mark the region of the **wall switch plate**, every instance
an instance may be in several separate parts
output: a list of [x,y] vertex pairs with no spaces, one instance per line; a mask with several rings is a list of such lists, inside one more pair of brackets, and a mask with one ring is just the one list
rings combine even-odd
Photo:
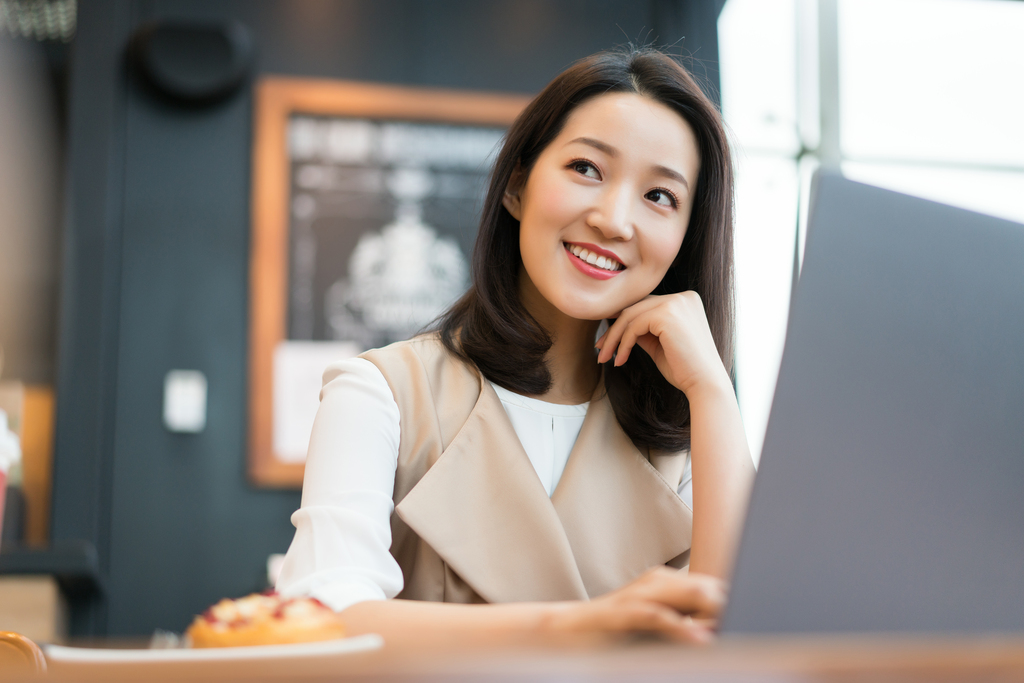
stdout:
[[207,401],[207,380],[202,372],[194,370],[171,370],[166,375],[164,385],[163,419],[165,427],[171,432],[186,433],[198,433],[203,431],[206,423]]

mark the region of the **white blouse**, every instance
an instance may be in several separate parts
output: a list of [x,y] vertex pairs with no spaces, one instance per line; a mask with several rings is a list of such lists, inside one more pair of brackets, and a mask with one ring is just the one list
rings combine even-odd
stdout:
[[[337,611],[364,600],[393,599],[404,587],[401,569],[390,553],[391,535],[390,518],[394,508],[393,493],[400,438],[400,414],[389,385],[375,364],[356,357],[333,364],[330,369],[342,371],[322,388],[320,406],[315,419],[306,460],[301,506],[290,518],[297,530],[284,562],[275,588],[285,596],[311,595]],[[583,423],[588,404],[572,405],[553,404],[519,395],[492,384],[548,496],[554,492]],[[692,510],[692,481],[689,455],[678,492]]]

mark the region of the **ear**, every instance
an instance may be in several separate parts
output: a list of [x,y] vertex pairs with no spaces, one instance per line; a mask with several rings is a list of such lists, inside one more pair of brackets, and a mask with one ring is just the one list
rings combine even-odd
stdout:
[[512,216],[517,220],[521,220],[522,209],[521,192],[523,185],[523,174],[521,166],[517,163],[502,198],[502,204]]

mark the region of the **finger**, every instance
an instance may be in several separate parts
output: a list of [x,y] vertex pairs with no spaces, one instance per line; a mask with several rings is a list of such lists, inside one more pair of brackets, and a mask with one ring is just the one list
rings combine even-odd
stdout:
[[644,312],[643,308],[630,307],[624,311],[606,333],[602,342],[602,351],[599,355],[599,362],[606,362],[612,359],[613,356],[617,357],[624,350],[620,347],[621,339],[635,319]]
[[632,349],[639,337],[651,333],[652,312],[645,311],[629,322],[621,336],[615,354],[614,366],[622,366],[628,359]]
[[701,618],[717,618],[726,602],[726,591],[723,583],[717,578],[700,574],[684,574],[670,570],[654,572],[644,583],[644,593],[647,597],[672,607],[682,613]]
[[664,298],[652,295],[622,310],[598,341],[601,346],[595,346],[601,350],[598,356],[598,363],[604,363],[611,359],[616,352],[617,342],[623,331],[634,318],[644,312],[661,304]]
[[677,642],[696,645],[704,645],[713,642],[715,637],[715,632],[705,624],[687,617],[683,617],[682,620],[673,627],[672,631],[666,633],[666,635]]
[[694,589],[686,599],[689,610],[689,615],[704,622],[713,628],[725,605],[725,597],[721,592],[707,589]]
[[693,617],[693,621],[698,624],[703,626],[711,632],[713,633],[718,630],[718,619],[714,618]]
[[[697,618],[706,619],[717,619],[726,603],[726,593],[721,583],[711,577],[702,577],[697,580],[693,580],[697,577],[688,577],[686,584],[669,593],[672,606]],[[675,582],[677,587],[679,582]]]
[[646,334],[637,338],[637,345],[639,346],[653,358],[660,343],[660,338],[652,334]]
[[681,643],[697,645],[704,645],[713,642],[715,638],[715,632],[703,624],[695,620],[682,623],[678,626],[669,634],[672,639]]
[[609,321],[605,330],[595,342],[595,347],[599,349],[603,347],[604,341],[611,326],[623,315],[625,309],[619,311],[612,315],[608,316],[605,321]]
[[643,632],[659,634],[674,641],[688,643],[707,643],[712,637],[712,632],[704,625],[667,607],[654,603],[639,601],[622,606],[612,627],[616,630],[627,632]]
[[666,317],[672,315],[671,309],[666,307],[671,305],[670,297],[660,297],[652,301],[645,300],[646,306],[639,307],[627,322],[624,330],[620,336],[619,344],[615,351],[615,365],[620,366],[628,360],[632,347],[641,339],[645,340],[640,346],[653,356],[662,335],[666,328]]
[[611,359],[614,355],[618,340],[627,322],[622,314],[601,337],[596,345],[599,350],[598,359],[598,363],[604,363]]
[[618,341],[627,325],[633,316],[633,312],[626,308],[609,327],[600,339],[600,352],[598,356],[598,363],[604,363],[611,359],[617,348]]

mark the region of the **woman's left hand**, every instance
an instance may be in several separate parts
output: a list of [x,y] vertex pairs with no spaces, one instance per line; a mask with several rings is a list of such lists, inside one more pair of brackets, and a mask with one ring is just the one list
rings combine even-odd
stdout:
[[650,355],[665,378],[688,396],[694,391],[710,383],[732,384],[720,357],[710,330],[702,300],[694,290],[659,296],[651,295],[622,311],[618,317],[596,344],[599,350],[598,361],[604,363],[614,358],[614,365],[620,366],[627,361],[634,345],[638,345]]

